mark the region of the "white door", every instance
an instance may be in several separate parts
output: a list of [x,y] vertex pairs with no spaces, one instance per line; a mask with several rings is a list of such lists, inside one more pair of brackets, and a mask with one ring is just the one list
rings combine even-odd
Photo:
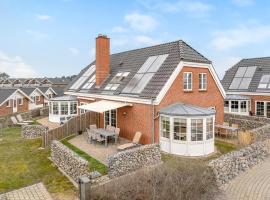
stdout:
[[13,99],[13,113],[16,113],[17,111],[17,99],[15,99],[17,98]]

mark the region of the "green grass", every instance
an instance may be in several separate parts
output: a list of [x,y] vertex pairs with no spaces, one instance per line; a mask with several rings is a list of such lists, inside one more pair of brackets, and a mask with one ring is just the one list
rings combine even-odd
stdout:
[[108,168],[107,170],[107,166],[106,166],[90,156],[73,145],[68,142],[68,141],[76,136],[73,136],[75,135],[71,136],[62,140],[61,141],[61,142],[76,153],[80,156],[87,160],[89,163],[89,170],[92,171],[97,171],[101,173],[102,174],[107,174]]
[[16,189],[40,182],[44,183],[49,192],[56,193],[66,193],[70,192],[74,193],[75,189],[73,185],[69,182],[67,178],[61,174],[58,170],[51,162],[48,158],[50,153],[48,149],[40,149],[41,143],[41,139],[37,139],[27,140],[20,137],[21,131],[20,127],[5,128],[4,131],[3,136],[0,136],[1,141],[0,142],[0,193]]
[[215,144],[217,148],[217,149],[221,154],[225,154],[230,152],[236,150],[236,146],[233,144],[224,142],[219,140],[215,140]]

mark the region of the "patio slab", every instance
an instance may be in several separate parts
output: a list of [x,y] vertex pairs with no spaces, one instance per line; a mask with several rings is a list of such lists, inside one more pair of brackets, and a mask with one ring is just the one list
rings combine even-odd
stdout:
[[45,126],[49,127],[49,130],[54,129],[60,127],[60,124],[58,123],[50,122],[48,117],[43,118],[39,119],[38,118],[37,122]]
[[107,158],[109,155],[117,153],[117,146],[127,143],[131,142],[130,141],[123,138],[119,138],[119,142],[116,144],[112,141],[109,142],[107,147],[105,147],[104,143],[102,144],[98,143],[94,144],[95,143],[89,144],[87,141],[86,136],[83,134],[69,140],[70,143],[75,146],[89,155],[102,163],[108,167]]

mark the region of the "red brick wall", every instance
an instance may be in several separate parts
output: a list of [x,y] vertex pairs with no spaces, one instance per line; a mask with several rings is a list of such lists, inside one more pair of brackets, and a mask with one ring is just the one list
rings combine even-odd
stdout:
[[17,112],[27,112],[29,107],[29,100],[26,98],[23,99],[23,104],[21,105],[18,104],[17,107]]
[[251,99],[251,110],[254,115],[256,115],[256,101],[269,101],[270,103],[270,96],[266,96],[256,95],[252,96],[254,95],[248,97],[252,98]]
[[10,103],[12,103],[10,105],[12,106],[8,107],[7,108],[7,104],[5,103],[1,106],[0,107],[0,116],[9,115],[7,114],[12,114],[13,113],[12,102],[13,104],[12,100]]
[[96,39],[96,85],[99,86],[100,86],[105,79],[106,79],[110,72],[110,39],[105,36],[98,36]]
[[45,97],[42,95],[40,97],[40,101],[36,101],[36,105],[41,105],[42,104],[43,106]]

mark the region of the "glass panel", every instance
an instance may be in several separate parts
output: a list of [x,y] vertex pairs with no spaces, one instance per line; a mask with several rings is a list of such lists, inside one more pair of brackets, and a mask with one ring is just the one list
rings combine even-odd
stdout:
[[58,103],[59,102],[53,102],[53,114],[58,115],[59,114]]
[[95,65],[93,65],[88,69],[87,69],[85,73],[69,88],[71,89],[78,89],[95,71]]
[[169,117],[161,117],[161,136],[166,138],[170,138],[170,121]]
[[203,139],[203,119],[192,119],[191,122],[191,141],[202,141]]
[[256,115],[259,116],[264,116],[264,102],[257,102],[256,105]]
[[106,111],[104,115],[105,117],[105,129],[107,125],[110,125],[110,115],[109,111]]
[[239,108],[238,101],[231,101],[231,112],[238,112]]
[[243,78],[241,84],[239,85],[239,89],[248,89],[251,81],[251,78]]
[[253,67],[248,67],[244,76],[244,77],[248,77],[252,78],[257,67],[255,66],[251,66]]
[[141,67],[137,73],[143,73],[147,72],[149,68],[157,58],[159,56],[152,56],[150,57],[149,57]]
[[243,77],[246,71],[247,67],[239,67],[235,75],[235,77]]
[[168,54],[164,54],[166,55],[161,55],[157,57],[157,58],[148,70],[148,72],[153,72],[153,73],[157,72],[160,67],[166,59],[168,56]]
[[270,77],[270,75],[263,75],[260,81],[260,83],[269,83]]
[[142,78],[143,74],[136,74],[131,80],[125,88],[124,87],[123,93],[131,93],[132,90],[137,84],[140,80]]
[[77,102],[70,102],[70,114],[77,114]]
[[242,78],[234,78],[230,86],[230,89],[238,89],[239,86],[241,82]]
[[242,101],[240,105],[241,109],[241,112],[247,112],[247,105],[246,101]]
[[258,88],[260,89],[264,89],[267,88],[267,84],[259,84]]
[[187,124],[186,119],[181,119],[175,118],[174,121],[174,140],[179,140],[186,141],[186,140]]
[[206,121],[206,138],[207,140],[212,139],[214,134],[213,127],[213,118],[207,118]]
[[146,73],[139,82],[136,86],[132,91],[132,93],[140,93],[145,87],[151,79],[153,77],[154,73]]
[[117,127],[116,122],[116,110],[111,110],[111,124],[109,125],[116,127]]
[[68,115],[68,102],[61,102],[61,115]]
[[200,73],[199,76],[199,89],[201,90],[205,90],[206,88],[206,74],[202,73]]
[[190,72],[185,72],[184,75],[184,81],[183,79],[184,83],[184,90],[191,90],[192,88],[192,73]]

